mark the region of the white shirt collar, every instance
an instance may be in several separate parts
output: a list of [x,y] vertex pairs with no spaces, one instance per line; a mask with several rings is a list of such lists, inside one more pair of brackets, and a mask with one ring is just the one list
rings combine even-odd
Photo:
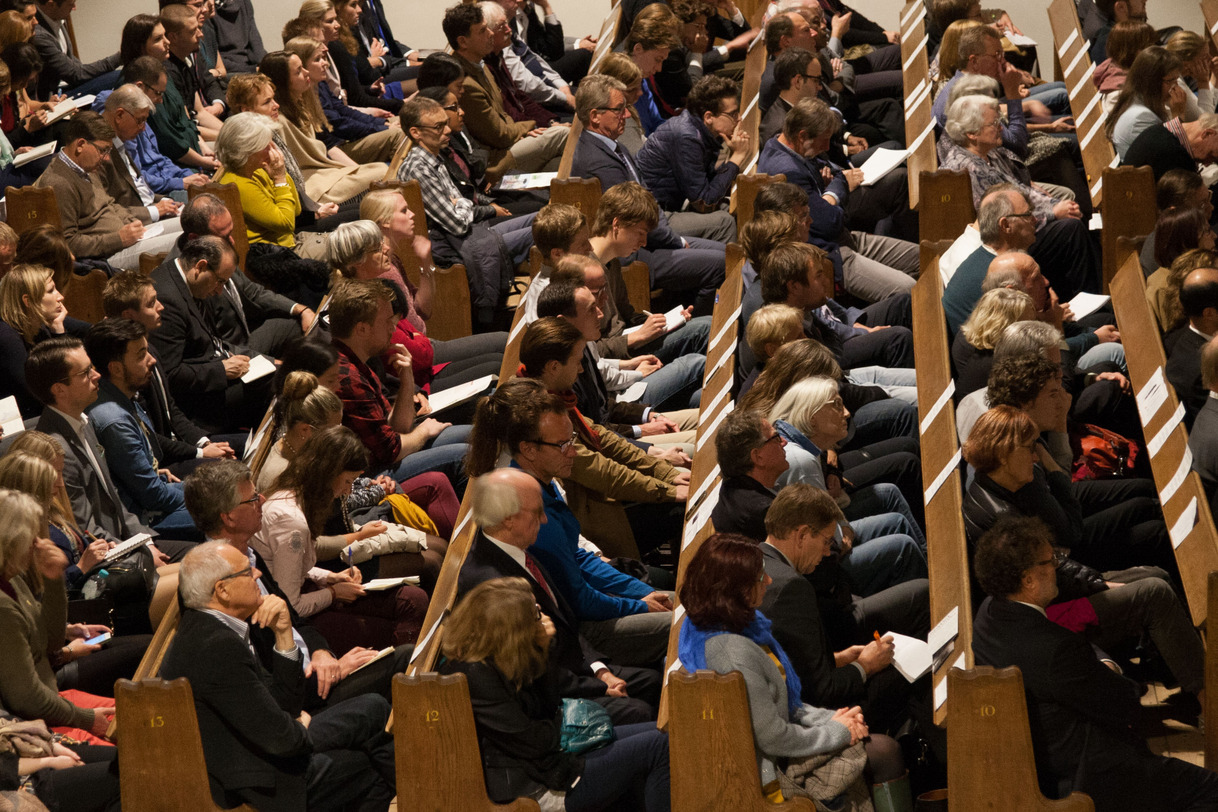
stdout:
[[1012,601],[1023,605],[1028,606],[1047,618],[1047,614],[1044,608],[1034,604],[1021,601]]
[[484,532],[485,537],[502,551],[510,557],[523,569],[527,569],[526,564],[526,556],[524,551],[510,544],[501,541]]

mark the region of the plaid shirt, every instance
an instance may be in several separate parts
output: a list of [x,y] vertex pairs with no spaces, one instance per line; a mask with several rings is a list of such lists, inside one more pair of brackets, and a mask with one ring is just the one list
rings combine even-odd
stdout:
[[342,342],[334,338],[333,343],[339,354],[339,385],[337,393],[343,405],[343,423],[359,437],[370,453],[369,471],[381,471],[395,462],[401,448],[401,436],[388,424],[392,407],[384,393],[379,377]]
[[426,212],[431,223],[448,233],[457,236],[464,236],[469,230],[474,221],[474,203],[461,195],[440,158],[421,147],[415,146],[407,155],[400,167],[397,178],[402,181],[417,180],[420,185]]

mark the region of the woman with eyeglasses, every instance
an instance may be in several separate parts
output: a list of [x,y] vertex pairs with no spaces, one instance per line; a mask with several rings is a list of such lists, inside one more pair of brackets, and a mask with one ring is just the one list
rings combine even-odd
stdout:
[[[357,646],[377,649],[413,643],[421,629],[428,602],[427,594],[417,586],[401,585],[384,591],[366,592],[361,568],[356,566],[374,546],[375,537],[366,535],[378,527],[356,529],[349,517],[345,499],[368,465],[367,451],[357,436],[344,426],[334,426],[317,431],[291,461],[270,490],[263,508],[261,529],[249,540],[298,614],[309,619],[335,647],[336,656]],[[344,530],[353,534],[339,559],[349,567],[335,572],[318,565],[318,540],[325,532],[337,499]],[[428,546],[425,533],[409,528],[387,529],[389,551],[419,556]]]
[[1185,111],[1187,96],[1179,84],[1182,66],[1180,60],[1167,49],[1156,44],[1142,50],[1133,61],[1125,81],[1107,118],[1106,134],[1112,141],[1118,156],[1123,160],[1127,151],[1137,137],[1150,126],[1181,116]]
[[[981,536],[1003,515],[1020,515],[1045,520],[1052,535],[1055,553],[1052,563],[1057,569],[1058,596],[1047,610],[1048,618],[1069,629],[1085,634],[1098,647],[1109,652],[1130,646],[1147,633],[1186,694],[1197,694],[1204,690],[1203,655],[1200,641],[1173,587],[1168,573],[1158,567],[1142,566],[1099,572],[1071,556],[1071,547],[1079,538],[1063,535],[1055,512],[1079,506],[1070,494],[1069,476],[1055,465],[1039,439],[1036,424],[1024,411],[1008,406],[996,406],[979,418],[961,452],[974,474],[966,491],[963,508],[970,560]],[[974,577],[973,600],[977,605],[985,595]]]
[[535,602],[532,590],[523,578],[496,578],[473,587],[457,605],[445,624],[440,673],[465,675],[470,692],[487,793],[492,802],[507,804],[521,797],[536,799],[543,812],[592,812],[610,808],[662,812],[671,808],[667,735],[650,723],[614,726],[614,741],[578,756],[561,747],[562,697],[549,652],[555,626]]

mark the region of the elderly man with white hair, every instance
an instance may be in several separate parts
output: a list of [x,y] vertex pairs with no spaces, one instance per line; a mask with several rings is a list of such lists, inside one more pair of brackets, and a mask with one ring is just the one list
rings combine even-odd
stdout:
[[1010,183],[1026,196],[1033,208],[1025,214],[1036,222],[1036,238],[1028,251],[1041,267],[1052,271],[1051,281],[1062,300],[1067,301],[1082,291],[1099,292],[1100,255],[1097,241],[1089,232],[1078,204],[1074,201],[1052,197],[1032,184],[1027,167],[1010,150],[1003,146],[999,102],[990,96],[970,95],[957,98],[949,108],[945,128],[946,135],[952,142],[941,154],[941,168],[969,172],[974,203],[979,208],[986,191],[995,184]]

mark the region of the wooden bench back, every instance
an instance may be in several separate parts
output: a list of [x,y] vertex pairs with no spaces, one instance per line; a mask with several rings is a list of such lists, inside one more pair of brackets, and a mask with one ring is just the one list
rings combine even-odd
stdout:
[[[938,687],[947,676],[945,672],[963,656],[965,665],[971,665],[972,604],[970,590],[968,555],[962,512],[962,484],[954,405],[949,389],[953,389],[945,316],[942,307],[942,286],[933,245],[924,242],[922,273],[912,292],[914,348],[918,364],[917,384],[921,447],[923,488],[928,489],[946,472],[946,478],[925,504],[932,627],[954,610],[958,616],[958,635],[953,652],[934,675],[933,682]],[[941,724],[948,710],[941,703],[935,710],[936,721]]]
[[[121,745],[118,749],[122,806],[124,812],[219,812],[220,808],[212,800],[191,686],[186,678],[170,681],[148,679],[138,682],[119,680],[115,686],[116,719],[123,729]],[[253,812],[252,807],[242,805],[241,812]]]
[[560,177],[551,181],[549,202],[569,205],[573,206],[583,214],[590,229],[595,221],[602,192],[601,184],[599,178],[564,178]]
[[90,323],[96,323],[105,318],[103,302],[103,291],[109,279],[107,273],[99,268],[93,268],[85,275],[73,273],[63,293],[64,305],[71,316]]
[[160,252],[156,253],[144,253],[140,255],[138,271],[143,275],[148,276],[158,267],[163,263],[168,255],[168,252]]
[[[170,601],[153,637],[139,663],[132,679],[137,683],[156,677],[168,647],[176,635],[176,631],[180,618],[180,608],[177,598]],[[113,738],[117,729],[117,715],[111,722],[106,737]]]
[[1039,791],[1021,672],[1015,667],[995,670],[987,665],[968,670],[953,669],[948,676],[949,684],[948,702],[951,720],[948,731],[948,812],[976,812],[980,810],[1001,810],[1005,812],[1093,812],[1095,806],[1087,795],[1076,792],[1061,800],[1047,800]]
[[749,175],[755,170],[758,157],[763,144],[759,143],[759,127],[762,116],[759,97],[761,83],[768,57],[763,35],[759,33],[750,43],[746,53],[740,105],[740,120],[745,132],[750,136],[750,150],[741,167],[740,178]]
[[456,601],[458,576],[472,545],[476,530],[470,511],[470,493],[468,490],[459,510],[457,522],[431,598],[420,635],[415,647],[406,673],[412,675],[432,671],[438,656],[444,621]]
[[961,235],[966,227],[976,219],[976,213],[972,197],[971,179],[965,171],[940,170],[933,172],[923,171],[919,173],[917,182],[921,199],[927,201],[929,208],[924,210],[919,220],[920,239],[926,241],[955,240]]
[[[1206,628],[1206,654],[1205,671],[1206,705],[1202,710],[1207,718],[1218,718],[1218,689],[1218,645],[1210,646]],[[1205,732],[1205,755],[1204,766],[1212,771],[1218,768],[1218,731],[1211,725],[1207,725]],[[1218,571],[1209,572],[1208,583],[1208,614],[1218,615]]]
[[10,186],[5,189],[6,211],[6,221],[19,236],[39,225],[52,225],[62,230],[62,221],[53,188],[29,186],[19,188]]
[[209,182],[200,186],[191,186],[187,191],[188,199],[192,200],[200,194],[209,193],[219,198],[231,214],[233,221],[232,241],[238,257],[238,265],[244,272],[246,265],[246,259],[249,249],[249,240],[239,192],[235,184],[221,184],[213,182]]
[[1098,210],[1102,200],[1103,171],[1114,164],[1117,159],[1112,145],[1105,132],[1106,120],[1098,90],[1092,80],[1094,67],[1088,54],[1089,42],[1082,32],[1075,4],[1072,0],[1054,0],[1047,9],[1055,43],[1055,55],[1062,69],[1062,79],[1066,84],[1091,198],[1094,207]]
[[596,73],[600,63],[612,50],[615,43],[619,38],[619,29],[622,11],[620,2],[614,2],[610,11],[603,21],[600,30],[597,42],[589,68],[589,74]]
[[[705,810],[734,810],[738,812],[775,812],[779,810],[813,812],[815,804],[807,798],[791,799],[779,804],[771,803],[762,795],[744,681],[737,671],[723,676],[711,671],[699,671],[691,675],[682,669],[671,675],[669,733],[670,773],[673,812],[701,812]],[[713,768],[713,778],[707,771]]]
[[1201,0],[1200,7],[1205,21],[1206,29],[1209,33],[1210,40],[1214,49],[1218,49],[1218,0]]
[[463,674],[442,676],[434,672],[411,676],[397,675],[393,683],[395,762],[399,803],[416,810],[461,810],[465,812],[491,812],[495,810],[527,811],[540,809],[536,801],[522,798],[507,804],[493,803],[487,796],[467,681]]
[[743,230],[744,226],[752,220],[755,210],[755,203],[756,197],[761,188],[772,183],[785,182],[787,177],[783,174],[760,174],[754,173],[738,175],[736,183],[736,207],[735,212],[738,234]]
[[[926,27],[926,10],[922,0],[912,0],[901,9],[901,51],[903,83],[903,107],[905,111],[905,139],[909,154],[906,161],[909,180],[909,207],[918,210],[922,193],[915,181],[925,173],[937,171],[938,166],[935,145],[935,121],[933,115],[933,90],[929,74],[928,37]],[[926,211],[922,219],[928,219]]]
[[1131,241],[1142,240],[1154,232],[1157,219],[1157,210],[1154,204],[1156,191],[1153,173],[1150,167],[1131,167],[1107,168],[1103,173],[1105,195],[1102,209],[1103,227],[1101,231],[1103,280],[1103,291],[1109,292],[1111,281],[1126,259]]
[[[1149,444],[1161,431],[1167,432],[1166,439],[1156,453],[1148,453],[1154,480],[1160,495],[1165,523],[1172,530],[1182,521],[1180,542],[1175,548],[1175,555],[1194,625],[1200,627],[1207,618],[1207,584],[1209,573],[1218,569],[1218,536],[1199,475],[1185,467],[1188,438],[1176,394],[1168,384],[1167,399],[1154,415],[1143,416],[1144,436]],[[1126,338],[1124,342],[1128,375],[1135,393],[1139,393],[1165,367],[1166,359],[1155,318],[1145,297],[1145,280],[1137,256],[1129,256],[1112,281],[1110,289],[1118,327]],[[1169,499],[1162,498],[1165,490],[1180,470],[1185,470],[1183,481]]]

